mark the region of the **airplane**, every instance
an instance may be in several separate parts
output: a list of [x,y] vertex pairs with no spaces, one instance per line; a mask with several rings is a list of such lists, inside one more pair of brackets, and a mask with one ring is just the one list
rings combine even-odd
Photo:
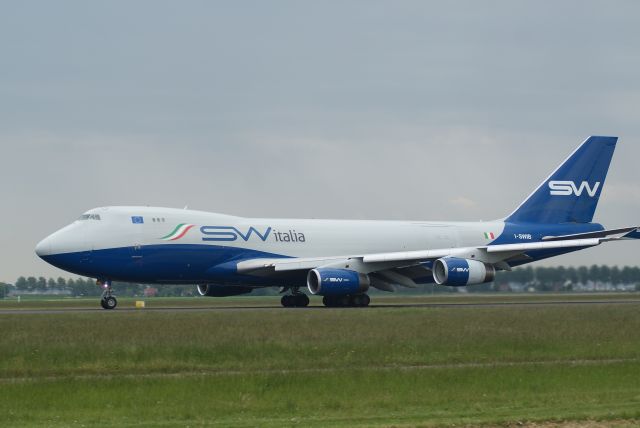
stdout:
[[380,221],[248,218],[184,209],[132,206],[113,206],[90,209],[71,224],[52,234],[37,244],[35,252],[43,260],[63,270],[96,279],[103,291],[100,303],[104,309],[113,309],[118,305],[111,281],[157,284],[194,284],[200,295],[217,297],[247,294],[260,287],[281,287],[283,307],[306,307],[310,302],[305,287],[312,296],[319,295],[326,307],[365,307],[371,302],[367,291],[371,288],[392,292],[398,288],[432,284],[457,287],[491,282],[498,271],[596,246],[606,242],[640,238],[638,226],[607,229],[593,220],[618,137],[590,136],[510,214],[500,220],[477,222],[409,221]]

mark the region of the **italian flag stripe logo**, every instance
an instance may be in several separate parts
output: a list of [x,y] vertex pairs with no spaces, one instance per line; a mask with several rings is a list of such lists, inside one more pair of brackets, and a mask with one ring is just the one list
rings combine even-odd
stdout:
[[194,227],[194,225],[190,224],[179,224],[172,232],[165,236],[159,239],[169,241],[174,241],[179,239],[186,235],[186,234],[190,229]]
[[495,239],[495,236],[493,232],[485,232],[484,235],[485,239]]

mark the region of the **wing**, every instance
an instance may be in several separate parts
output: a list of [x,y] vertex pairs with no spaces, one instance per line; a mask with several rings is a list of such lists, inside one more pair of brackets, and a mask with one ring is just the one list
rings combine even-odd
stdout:
[[328,257],[261,259],[254,259],[242,261],[237,264],[237,272],[242,274],[265,275],[318,268],[338,268],[349,269],[370,275],[373,285],[377,288],[388,291],[393,291],[397,285],[408,287],[415,287],[419,284],[429,282],[432,262],[442,257],[456,257],[476,260],[491,264],[499,270],[511,270],[509,261],[525,259],[528,251],[573,248],[579,249],[597,246],[604,242],[640,238],[639,227],[630,228],[616,229],[572,235],[544,237],[542,242],[491,245],[475,247],[451,248]]

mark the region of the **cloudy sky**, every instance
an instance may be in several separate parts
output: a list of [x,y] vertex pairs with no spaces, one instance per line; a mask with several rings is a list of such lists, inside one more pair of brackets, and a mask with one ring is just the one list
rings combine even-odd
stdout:
[[[610,227],[640,224],[640,3],[633,1],[487,2],[367,1],[152,1],[79,1],[3,2],[0,15],[0,176],[2,239],[0,243],[0,281],[13,282],[18,275],[67,275],[39,260],[32,252],[36,242],[94,206],[131,204],[184,207],[248,216],[431,220],[489,220],[507,215],[582,140],[591,134],[618,135],[620,140],[596,218]],[[638,245],[620,242],[546,262],[569,264],[638,264]]]

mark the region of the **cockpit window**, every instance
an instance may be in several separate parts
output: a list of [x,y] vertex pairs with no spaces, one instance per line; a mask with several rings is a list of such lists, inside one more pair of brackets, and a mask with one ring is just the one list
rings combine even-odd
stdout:
[[78,220],[82,221],[89,220],[101,220],[101,219],[99,214],[84,214],[80,216]]

